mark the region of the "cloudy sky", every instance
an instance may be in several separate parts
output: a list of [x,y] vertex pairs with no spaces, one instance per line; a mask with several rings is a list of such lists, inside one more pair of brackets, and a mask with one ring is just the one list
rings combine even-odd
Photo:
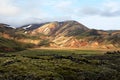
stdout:
[[103,29],[107,30],[110,29],[119,29],[120,31],[120,0],[0,0],[0,23],[6,23],[15,26],[19,26],[24,24],[33,23],[38,23],[46,21],[52,21],[59,20],[57,21],[70,20],[74,20],[78,21],[83,24],[90,28]]

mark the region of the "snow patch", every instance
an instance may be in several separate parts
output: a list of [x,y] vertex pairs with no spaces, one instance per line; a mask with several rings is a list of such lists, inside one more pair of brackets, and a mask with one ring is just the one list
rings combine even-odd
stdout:
[[30,26],[24,27],[22,28],[25,29],[26,31],[26,29],[31,27],[33,25],[28,25]]
[[6,27],[12,27],[10,28],[16,29],[16,27],[10,25]]

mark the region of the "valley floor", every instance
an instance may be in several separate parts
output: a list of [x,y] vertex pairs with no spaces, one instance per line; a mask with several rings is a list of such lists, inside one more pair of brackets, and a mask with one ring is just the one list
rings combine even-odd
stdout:
[[113,52],[107,52],[107,54],[105,50],[89,50],[71,49],[58,49],[48,48],[50,49],[44,48],[40,48],[42,49],[32,49],[16,52],[4,53],[0,53],[0,80],[120,80],[120,53],[119,51]]
[[45,50],[75,50],[73,51],[78,50],[82,50],[86,51],[84,50],[96,51],[100,51],[104,52],[109,51],[115,51],[120,50],[120,48],[113,48],[109,49],[101,48],[70,48],[64,47],[58,48],[46,47],[40,47],[38,48],[32,48],[32,50],[36,49]]

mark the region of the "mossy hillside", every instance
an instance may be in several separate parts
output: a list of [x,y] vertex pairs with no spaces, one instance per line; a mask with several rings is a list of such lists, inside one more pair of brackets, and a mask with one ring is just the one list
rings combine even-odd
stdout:
[[33,44],[22,43],[11,39],[8,39],[1,37],[0,38],[0,52],[7,52],[18,51],[25,50],[27,48],[33,47],[35,45]]

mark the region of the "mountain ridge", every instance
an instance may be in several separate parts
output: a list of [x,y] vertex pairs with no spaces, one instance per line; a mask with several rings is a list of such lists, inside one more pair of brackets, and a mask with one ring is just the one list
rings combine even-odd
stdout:
[[[115,48],[120,47],[120,41],[119,43],[120,37],[120,30],[112,30],[114,31],[107,30],[109,31],[103,30],[91,29],[82,24],[78,22],[73,20],[68,20],[70,21],[66,21],[58,22],[60,21],[49,22],[37,24],[32,24],[24,25],[20,27],[15,29],[14,28],[10,28],[12,29],[9,33],[5,33],[13,37],[10,39],[14,39],[19,41],[24,42],[32,43],[40,47],[40,46],[53,47],[64,47],[81,48],[106,48],[110,49],[111,48]],[[6,30],[3,30],[3,32],[7,30],[5,27]],[[0,30],[2,30],[2,28],[0,28]],[[8,27],[7,25],[6,27]],[[1,31],[0,32],[2,33]]]

